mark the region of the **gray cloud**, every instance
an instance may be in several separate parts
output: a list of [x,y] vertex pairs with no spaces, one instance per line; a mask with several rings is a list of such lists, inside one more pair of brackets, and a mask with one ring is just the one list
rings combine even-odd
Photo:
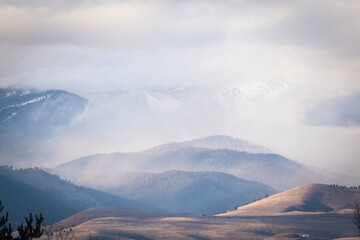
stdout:
[[[111,1],[105,2],[91,1],[90,3],[78,4],[72,4],[67,8],[52,5],[43,6],[3,5],[0,9],[0,42],[9,44],[30,45],[40,46],[45,45],[61,44],[109,49],[116,48],[124,49],[153,47],[160,46],[173,46],[178,47],[193,46],[216,43],[223,36],[221,27],[217,23],[216,16],[211,15],[207,6],[200,6],[195,2],[194,11],[188,9],[187,4],[167,4],[156,1],[151,4],[144,1]],[[203,12],[197,8],[203,8]],[[11,26],[8,25],[11,20]]]
[[[300,123],[304,108],[309,109],[309,102],[321,102],[325,97],[334,98],[340,92],[360,92],[359,71],[360,52],[359,47],[359,1],[268,1],[196,0],[176,1],[156,0],[152,1],[140,0],[129,1],[101,0],[56,0],[52,1],[0,0],[0,87],[9,86],[48,89],[63,89],[74,92],[92,92],[134,88],[145,86],[196,86],[200,88],[229,89],[234,96],[253,96],[235,103],[230,102],[220,106],[209,106],[210,102],[199,104],[186,104],[180,109],[171,101],[164,106],[155,102],[153,107],[157,110],[175,110],[176,114],[172,111],[161,112],[161,118],[150,119],[144,128],[131,127],[126,120],[118,130],[119,136],[126,130],[127,135],[116,141],[124,143],[138,130],[136,142],[148,131],[147,138],[142,147],[173,140],[189,139],[212,134],[228,134],[263,144],[296,160],[311,163],[319,161],[317,155],[335,163],[341,158],[356,164],[359,153],[355,145],[359,140],[359,128],[335,128],[340,125],[353,126],[358,125],[357,119],[334,103],[337,108],[324,103],[308,111],[308,123],[315,125],[327,125],[331,128],[311,127]],[[274,95],[268,93],[269,84],[274,81],[288,86]],[[156,141],[153,136],[157,132],[164,134]],[[210,123],[198,127],[193,121]],[[88,118],[102,115],[94,111]],[[328,118],[322,116],[331,113],[336,117]],[[161,132],[163,126],[168,126],[169,131]],[[339,147],[334,151],[323,151],[323,149],[336,149],[332,146]],[[104,126],[112,126],[106,122]]]
[[337,126],[346,127],[360,127],[360,93],[358,92],[353,94],[331,99],[321,103],[307,110],[306,115],[306,122],[310,124],[317,125]]
[[[60,88],[70,90],[105,90],[134,85],[233,85],[238,86],[245,82],[257,81],[267,79],[278,79],[303,84],[313,84],[320,91],[328,91],[321,84],[330,81],[333,87],[360,90],[357,78],[359,69],[354,62],[354,58],[359,58],[359,30],[352,26],[359,19],[356,8],[358,2],[320,1],[315,2],[263,1],[100,1],[27,1],[17,0],[15,1],[0,1],[0,49],[4,56],[0,60],[0,86],[27,86],[41,88]],[[352,57],[347,60],[337,56],[329,56],[313,49],[327,50]],[[342,82],[336,79],[347,79]]]
[[292,6],[290,14],[272,25],[252,30],[245,34],[245,38],[249,38],[253,41],[261,41],[271,43],[293,45],[297,45],[314,49],[326,50],[345,57],[359,57],[360,51],[360,30],[355,23],[360,21],[359,9],[360,5],[358,1],[347,1],[346,3],[338,1],[313,1],[311,2],[303,2],[304,4]]
[[358,57],[360,52],[360,29],[356,27],[356,23],[360,21],[358,1],[319,1],[313,2],[263,1],[154,1],[150,3],[146,1],[32,1],[18,1],[0,1],[0,42],[5,44],[33,45],[38,46],[59,44],[110,49],[116,48],[125,49],[139,49],[157,47],[163,48],[176,47],[197,47],[212,44],[218,45],[228,41],[245,41],[265,43],[275,43],[284,45],[296,45],[318,49],[325,49],[346,56]]

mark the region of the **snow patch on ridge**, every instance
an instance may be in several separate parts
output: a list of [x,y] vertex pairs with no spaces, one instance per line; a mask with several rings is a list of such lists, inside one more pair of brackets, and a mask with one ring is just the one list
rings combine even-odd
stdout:
[[227,87],[220,89],[216,95],[220,98],[230,99],[234,100],[253,99],[260,97],[272,97],[282,92],[285,88],[290,87],[288,83],[281,81],[255,81],[235,87]]
[[14,104],[4,107],[1,109],[0,110],[1,111],[8,110],[6,109],[17,107],[21,107],[31,104],[42,101],[52,96],[54,94],[46,94],[48,95],[38,97],[24,102],[18,104]]

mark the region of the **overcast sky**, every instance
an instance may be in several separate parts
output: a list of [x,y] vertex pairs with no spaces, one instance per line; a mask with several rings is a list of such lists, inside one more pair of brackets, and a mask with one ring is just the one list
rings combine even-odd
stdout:
[[[240,89],[250,96],[240,102],[237,108],[236,118],[224,116],[224,129],[216,128],[216,132],[248,139],[265,145],[295,160],[319,166],[327,164],[331,169],[356,174],[360,168],[360,78],[360,1],[319,1],[240,1],[189,1],[94,1],[54,1],[0,0],[0,87],[27,87],[45,89],[63,89],[71,91],[102,91],[141,86],[190,86],[220,88],[226,87]],[[212,125],[197,135],[215,132]],[[185,133],[182,138],[196,137]]]

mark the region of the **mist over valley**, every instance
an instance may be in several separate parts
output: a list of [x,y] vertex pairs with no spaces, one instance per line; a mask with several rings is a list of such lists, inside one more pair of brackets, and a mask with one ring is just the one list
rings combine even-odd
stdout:
[[4,1],[0,1],[0,240],[23,239],[229,239],[358,239],[360,232],[360,89],[359,72],[360,52],[359,29],[355,23],[360,22],[359,1],[283,1],[279,0],[259,1],[163,1],[159,0],[107,1]]

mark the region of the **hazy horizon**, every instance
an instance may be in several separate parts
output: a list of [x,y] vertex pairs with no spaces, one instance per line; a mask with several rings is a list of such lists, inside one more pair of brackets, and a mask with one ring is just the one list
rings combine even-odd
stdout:
[[[91,103],[86,110],[73,120],[75,126],[84,124],[80,130],[67,132],[56,137],[60,144],[59,153],[64,152],[63,160],[72,160],[70,156],[85,156],[88,148],[90,153],[140,150],[168,142],[189,140],[214,135],[227,135],[257,143],[300,163],[359,177],[360,133],[360,29],[355,26],[360,20],[358,1],[199,1],[64,1],[39,1],[31,2],[19,0],[15,1],[0,1],[0,50],[3,54],[0,58],[0,87],[48,89],[60,89],[75,93],[88,99]],[[106,95],[120,90],[129,92],[129,98],[125,99],[115,95]],[[174,96],[168,89],[180,87],[185,96]],[[130,99],[138,99],[140,92],[144,104],[128,105]]]

